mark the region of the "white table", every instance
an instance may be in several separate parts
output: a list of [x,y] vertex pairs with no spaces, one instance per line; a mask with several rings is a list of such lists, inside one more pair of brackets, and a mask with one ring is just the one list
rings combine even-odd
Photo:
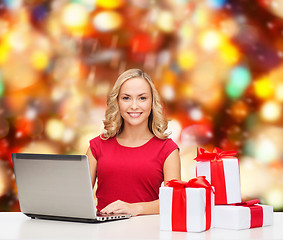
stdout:
[[159,215],[140,216],[131,218],[130,219],[94,224],[56,221],[33,219],[28,218],[24,214],[17,212],[0,212],[0,239],[96,239],[151,239],[226,239],[264,239],[268,240],[275,239],[283,239],[283,213],[274,213],[274,222],[273,226],[243,230],[229,230],[213,228],[205,232],[197,233],[174,232],[160,231],[159,228]]

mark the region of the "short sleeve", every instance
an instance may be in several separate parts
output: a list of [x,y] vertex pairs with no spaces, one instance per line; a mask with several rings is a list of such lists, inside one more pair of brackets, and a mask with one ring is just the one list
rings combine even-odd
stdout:
[[163,151],[163,159],[164,157],[163,162],[164,162],[171,153],[176,149],[180,150],[179,149],[179,148],[177,144],[171,139],[170,138],[166,140],[165,145]]
[[94,138],[93,139],[89,141],[90,145],[90,148],[93,155],[96,160],[98,160],[98,159],[100,155],[100,142],[101,140],[99,135],[98,137]]

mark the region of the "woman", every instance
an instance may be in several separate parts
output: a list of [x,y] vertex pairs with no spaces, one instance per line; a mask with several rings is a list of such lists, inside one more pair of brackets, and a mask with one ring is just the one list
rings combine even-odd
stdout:
[[107,100],[106,118],[104,122],[105,133],[91,140],[87,153],[89,160],[90,170],[93,187],[97,177],[98,181],[96,193],[98,203],[96,209],[102,213],[122,213],[129,214],[133,216],[147,214],[155,214],[159,213],[159,202],[158,198],[159,188],[162,182],[166,182],[172,179],[180,179],[180,159],[178,146],[170,139],[165,131],[167,128],[167,122],[164,116],[158,93],[150,77],[145,73],[138,69],[130,69],[119,76]]

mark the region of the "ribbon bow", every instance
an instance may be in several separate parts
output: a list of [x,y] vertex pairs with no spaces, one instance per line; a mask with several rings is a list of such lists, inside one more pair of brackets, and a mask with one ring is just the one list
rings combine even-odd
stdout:
[[240,206],[246,206],[247,207],[254,206],[254,205],[259,203],[260,201],[258,199],[254,199],[252,200],[251,200],[243,202],[233,204],[231,205]]
[[200,161],[209,161],[220,160],[223,158],[229,158],[234,156],[237,152],[238,151],[224,151],[216,147],[214,148],[212,152],[208,152],[207,150],[198,147],[197,150],[197,157],[193,160]]
[[166,186],[175,188],[176,189],[189,188],[187,187],[198,188],[204,188],[212,190],[214,193],[214,188],[212,188],[211,184],[207,181],[205,176],[199,176],[197,177],[192,179],[187,182],[179,180],[174,179],[167,182]]
[[166,186],[180,189],[181,188],[187,188],[188,186],[188,182],[183,181],[174,179],[171,180],[166,183]]

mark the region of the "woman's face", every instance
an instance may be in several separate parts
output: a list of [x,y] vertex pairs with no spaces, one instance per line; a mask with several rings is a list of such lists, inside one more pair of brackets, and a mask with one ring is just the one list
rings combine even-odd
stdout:
[[144,79],[139,77],[135,77],[124,82],[121,87],[118,98],[118,102],[121,115],[124,120],[124,124],[134,126],[148,125],[148,119],[151,112],[152,104],[152,98],[151,89],[149,83]]

